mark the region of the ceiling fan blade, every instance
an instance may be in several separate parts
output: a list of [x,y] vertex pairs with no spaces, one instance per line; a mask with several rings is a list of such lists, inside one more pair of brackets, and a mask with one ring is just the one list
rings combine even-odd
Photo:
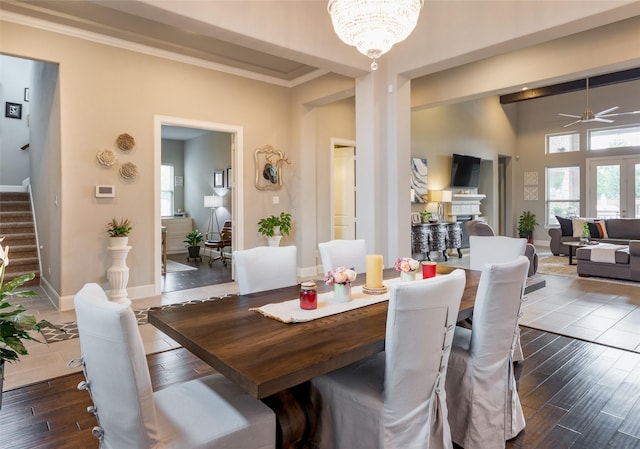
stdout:
[[600,115],[600,117],[611,117],[616,116],[629,115],[640,114],[640,111],[633,111],[629,112],[625,112],[612,114]]
[[596,117],[592,119],[587,121],[594,121],[608,123],[612,123],[615,121],[613,120],[612,120],[600,117]]
[[597,117],[601,117],[599,116],[605,115],[618,109],[620,108],[617,106],[614,107],[610,108],[594,114]]
[[581,118],[581,116],[577,115],[567,114],[563,113],[559,113],[558,115],[572,118]]
[[577,120],[568,124],[564,125],[564,127],[568,127],[576,124],[581,122],[581,120]]

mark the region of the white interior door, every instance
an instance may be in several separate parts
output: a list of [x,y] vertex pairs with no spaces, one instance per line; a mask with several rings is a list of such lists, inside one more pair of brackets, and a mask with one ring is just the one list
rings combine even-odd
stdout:
[[333,239],[355,239],[356,233],[355,200],[355,147],[334,145],[333,158]]
[[602,218],[640,218],[640,157],[627,157],[588,159],[587,164],[588,168],[587,185],[587,210],[588,216]]

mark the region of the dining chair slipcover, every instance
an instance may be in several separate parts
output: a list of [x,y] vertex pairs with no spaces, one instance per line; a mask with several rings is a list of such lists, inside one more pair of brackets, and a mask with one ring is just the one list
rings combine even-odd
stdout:
[[[527,244],[526,239],[522,238],[515,238],[503,236],[470,236],[470,268],[475,270],[482,271],[485,265],[490,264],[501,263],[515,260],[518,256],[525,255]],[[514,355],[514,361],[520,361],[524,360],[524,356],[522,352],[518,327]],[[514,299],[519,301],[519,297],[514,297]]]
[[312,380],[312,399],[318,413],[318,422],[312,447],[320,449],[348,448],[353,449],[397,448],[408,449],[435,449],[452,448],[447,412],[446,396],[444,387],[448,360],[460,302],[465,286],[465,274],[463,270],[455,270],[451,274],[418,281],[393,284],[391,288],[386,323],[385,351]]
[[515,261],[485,266],[477,289],[472,330],[456,326],[446,381],[447,401],[450,409],[449,420],[453,441],[466,449],[504,449],[506,440],[513,438],[525,427],[525,420],[516,387],[512,362],[521,303],[529,262],[525,256],[519,256]]
[[[465,228],[469,236],[494,236],[496,235],[492,227],[485,222],[478,220],[470,220],[465,223]],[[535,246],[531,243],[527,243],[524,254],[528,258],[530,263],[528,275],[532,276],[536,274],[538,266],[538,257]]]
[[267,406],[245,393],[237,386],[218,373],[191,381],[170,386],[154,393],[143,346],[134,313],[129,307],[109,301],[101,287],[96,284],[86,284],[76,295],[74,301],[81,348],[83,368],[90,395],[96,408],[96,416],[101,430],[93,433],[103,433],[100,449],[190,449],[223,448],[227,449],[274,448],[276,436],[275,415]]
[[366,270],[366,245],[365,240],[361,239],[357,240],[345,240],[339,239],[320,243],[318,244],[318,248],[323,268],[323,275],[339,267],[352,268],[358,273],[364,273]]
[[264,246],[245,250],[233,251],[233,257],[236,268],[236,280],[239,285],[239,291],[240,295],[256,292],[270,290],[297,284],[296,254],[297,250],[295,246],[272,247]]

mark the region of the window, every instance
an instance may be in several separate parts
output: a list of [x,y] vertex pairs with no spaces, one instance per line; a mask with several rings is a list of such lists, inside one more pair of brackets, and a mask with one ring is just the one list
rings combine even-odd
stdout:
[[579,215],[580,205],[580,170],[579,166],[572,166],[568,167],[560,167],[546,168],[546,225],[557,225],[556,215],[568,217]]
[[546,135],[546,150],[547,154],[579,151],[579,147],[580,141],[578,132],[571,132],[569,133],[550,134]]
[[174,185],[173,181],[174,177],[174,167],[171,165],[161,165],[161,216],[173,216],[174,212]]
[[640,126],[636,125],[631,126],[617,127],[602,129],[596,129],[588,130],[589,146],[589,150],[603,150],[612,148],[631,147],[640,147]]

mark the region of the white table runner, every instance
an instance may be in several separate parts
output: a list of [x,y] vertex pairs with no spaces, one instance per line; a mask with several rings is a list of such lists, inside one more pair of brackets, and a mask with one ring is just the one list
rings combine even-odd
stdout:
[[[333,301],[333,291],[318,294],[318,305],[317,309],[311,310],[304,310],[300,308],[299,298],[278,303],[271,303],[260,307],[248,309],[261,313],[267,317],[272,318],[285,323],[292,323],[307,322],[320,318],[340,313],[389,300],[389,291],[382,294],[370,295],[362,292],[362,286],[354,286],[352,289],[352,300],[348,302],[337,302]],[[389,287],[396,282],[400,282],[400,278],[384,280],[384,285]]]

